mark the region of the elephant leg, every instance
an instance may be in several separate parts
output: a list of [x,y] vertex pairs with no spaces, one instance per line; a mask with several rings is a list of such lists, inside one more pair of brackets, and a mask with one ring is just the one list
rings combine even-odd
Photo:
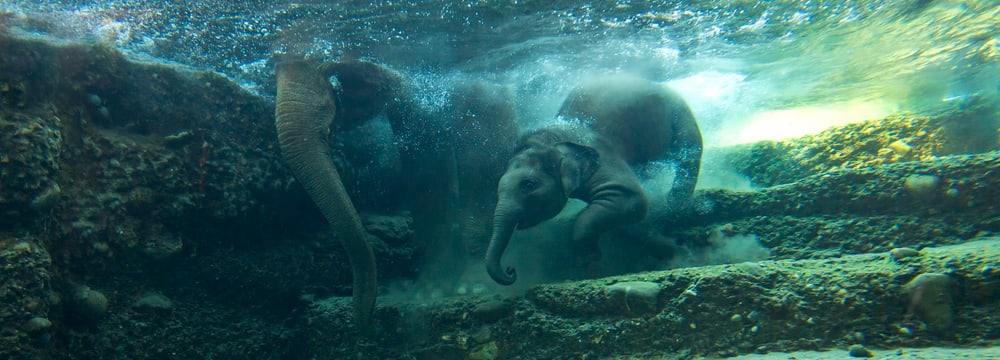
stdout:
[[465,257],[457,231],[458,205],[458,189],[455,159],[450,151],[431,151],[422,155],[423,159],[408,161],[410,170],[405,173],[413,177],[409,182],[410,206],[413,217],[414,237],[418,243],[423,243],[421,270],[419,279],[422,285],[437,287],[444,291],[452,291],[465,267]]
[[679,96],[675,95],[671,107],[675,109],[672,125],[673,141],[668,145],[667,154],[675,158],[678,163],[674,183],[668,195],[667,204],[672,209],[682,209],[686,208],[697,184],[699,174],[703,148],[702,136],[696,120],[688,107]]
[[335,104],[331,86],[310,63],[303,61],[288,61],[277,64],[276,126],[281,150],[292,173],[312,199],[338,236],[346,250],[353,270],[353,299],[354,317],[360,332],[371,335],[373,313],[377,292],[375,259],[359,217],[344,187],[330,156],[328,138],[330,127],[335,115]]
[[587,263],[599,260],[601,256],[599,245],[600,237],[605,233],[617,227],[640,222],[645,216],[648,205],[645,197],[641,192],[627,191],[605,191],[601,196],[592,200],[576,217],[573,228],[573,241],[582,262]]

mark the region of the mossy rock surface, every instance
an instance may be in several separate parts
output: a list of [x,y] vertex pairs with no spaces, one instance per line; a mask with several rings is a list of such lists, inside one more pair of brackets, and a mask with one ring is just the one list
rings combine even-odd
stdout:
[[[375,357],[398,356],[465,358],[484,346],[496,346],[498,359],[637,356],[644,357],[693,355],[726,356],[755,352],[811,350],[844,347],[863,341],[867,347],[876,349],[903,346],[929,346],[944,341],[967,346],[987,343],[999,320],[989,314],[1000,307],[995,285],[1000,281],[1000,238],[990,237],[955,245],[925,248],[916,255],[897,260],[887,252],[814,260],[784,260],[676,269],[591,280],[536,286],[523,295],[500,300],[490,297],[468,297],[421,302],[383,300],[375,314],[381,326],[375,345],[362,350]],[[907,312],[916,300],[905,291],[905,284],[923,273],[941,273],[953,280],[948,290],[954,297],[954,326],[944,332],[929,330],[919,316]],[[360,350],[343,342],[351,333],[347,298],[335,298],[317,302],[308,314],[315,329],[309,341],[320,356],[341,357]],[[657,310],[643,315],[628,311],[614,296],[608,296],[608,289],[621,284],[655,284],[660,289]],[[485,321],[472,315],[477,304],[501,300],[514,310],[498,320]]]
[[721,149],[728,163],[740,173],[750,178],[753,186],[764,187],[792,183],[814,174],[846,169],[858,170],[873,166],[911,161],[930,161],[942,156],[988,152],[1000,147],[1000,106],[982,95],[971,95],[966,97],[955,98],[923,111],[898,113],[879,119],[873,119],[832,128],[814,135],[778,141],[763,141]]

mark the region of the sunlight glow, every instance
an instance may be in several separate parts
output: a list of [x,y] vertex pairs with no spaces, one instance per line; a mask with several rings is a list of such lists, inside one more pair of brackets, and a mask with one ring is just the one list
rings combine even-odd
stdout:
[[754,114],[737,130],[731,133],[725,144],[729,145],[747,143],[764,140],[777,140],[797,137],[820,132],[834,126],[884,117],[896,111],[897,105],[884,101],[852,101],[824,106],[812,106],[780,110],[765,111]]

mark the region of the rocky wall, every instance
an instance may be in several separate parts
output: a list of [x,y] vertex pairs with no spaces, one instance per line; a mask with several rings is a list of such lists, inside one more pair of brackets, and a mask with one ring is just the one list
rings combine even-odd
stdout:
[[309,311],[310,324],[304,334],[317,357],[341,358],[346,357],[440,359],[563,359],[628,357],[658,359],[729,355],[864,345],[868,347],[929,346],[944,342],[957,345],[988,345],[997,338],[998,319],[991,315],[999,309],[1000,239],[992,237],[957,245],[927,248],[920,251],[902,248],[884,252],[815,260],[782,260],[678,269],[532,287],[523,297],[471,296],[449,300],[417,302],[381,298],[377,313],[379,334],[375,342],[360,346],[349,341],[354,334],[347,324],[348,304],[343,297],[315,302]]
[[811,258],[887,250],[895,246],[919,247],[960,242],[983,233],[1000,231],[1000,209],[996,208],[998,174],[996,161],[1000,144],[1000,108],[996,98],[980,94],[948,99],[928,108],[832,128],[818,134],[780,141],[764,141],[722,149],[724,161],[757,188],[751,192],[709,188],[698,192],[691,208],[661,219],[660,229],[684,248],[695,249],[710,248],[713,236],[753,235],[771,251],[772,258]]
[[[271,100],[248,92],[219,74],[167,64],[135,62],[110,47],[9,34],[5,28],[0,33],[0,215],[1,295],[9,306],[0,313],[0,358],[91,358],[99,356],[142,358],[168,351],[196,357],[214,353],[236,353],[238,348],[286,349],[291,340],[272,334],[288,330],[260,317],[296,311],[303,293],[350,294],[350,271],[344,254],[315,208],[285,168],[277,147]],[[411,234],[408,214],[364,216],[386,278],[415,272],[417,247],[408,241]],[[232,348],[199,340],[220,326],[234,332],[220,335]],[[149,310],[148,302],[169,303],[166,310]],[[347,164],[342,153],[335,153],[342,166]],[[250,328],[257,336],[237,335]]]

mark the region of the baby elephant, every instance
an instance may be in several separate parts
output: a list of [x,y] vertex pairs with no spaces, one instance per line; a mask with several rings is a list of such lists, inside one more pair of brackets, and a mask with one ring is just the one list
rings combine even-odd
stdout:
[[662,85],[639,78],[619,76],[594,80],[579,86],[570,93],[559,111],[560,124],[532,132],[522,137],[498,186],[498,201],[494,215],[493,231],[486,255],[486,264],[489,275],[499,284],[510,285],[516,281],[516,271],[511,267],[502,268],[500,261],[514,231],[531,227],[555,216],[562,210],[569,198],[577,198],[589,203],[574,219],[572,239],[575,245],[599,256],[598,241],[602,234],[616,227],[643,221],[649,205],[634,168],[654,160],[673,160],[678,164],[674,182],[667,199],[671,207],[683,206],[693,192],[700,166],[702,143],[700,131],[691,111],[679,95]]

